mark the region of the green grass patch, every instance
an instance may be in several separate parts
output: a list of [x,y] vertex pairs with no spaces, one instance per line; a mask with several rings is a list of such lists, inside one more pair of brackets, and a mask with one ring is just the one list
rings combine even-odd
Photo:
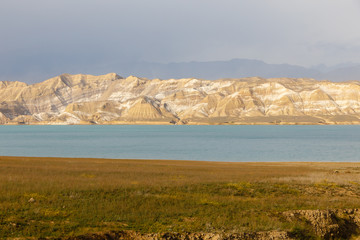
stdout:
[[242,232],[274,230],[285,230],[302,239],[313,239],[313,235],[304,235],[306,226],[298,223],[289,223],[280,217],[280,213],[287,210],[306,209],[353,208],[360,206],[359,184],[357,182],[345,184],[332,180],[312,182],[303,179],[305,174],[311,173],[312,178],[317,173],[322,176],[326,170],[313,169],[306,166],[272,166],[231,164],[157,161],[83,160],[54,160],[32,159],[31,161],[15,159],[0,159],[0,238],[35,237],[54,237],[73,236],[86,233],[115,230],[133,230],[144,233],[179,232]]

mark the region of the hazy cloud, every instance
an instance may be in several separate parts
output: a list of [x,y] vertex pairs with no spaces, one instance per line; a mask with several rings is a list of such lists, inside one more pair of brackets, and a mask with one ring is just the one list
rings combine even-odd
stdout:
[[224,60],[235,58],[244,58],[259,59],[271,63],[289,63],[309,66],[322,63],[335,64],[342,62],[360,62],[360,33],[357,26],[360,21],[360,0],[331,1],[327,0],[271,0],[226,0],[222,1],[214,0],[101,0],[31,0],[2,0],[0,11],[0,80],[20,78],[26,76],[39,77],[56,75],[63,72],[83,72],[97,74],[109,71],[116,71],[124,63],[141,61],[160,62],[164,63],[196,60],[201,61]]

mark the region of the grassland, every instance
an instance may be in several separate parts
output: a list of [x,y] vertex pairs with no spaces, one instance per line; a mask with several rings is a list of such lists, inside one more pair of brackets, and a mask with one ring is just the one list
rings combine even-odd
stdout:
[[144,233],[161,232],[239,232],[276,230],[297,231],[307,227],[301,223],[284,221],[278,214],[287,210],[312,209],[333,209],[360,208],[360,163],[235,163],[145,160],[77,159],[9,157],[0,157],[0,238],[37,237],[55,237],[74,236],[91,232],[101,232],[113,230],[132,230]]

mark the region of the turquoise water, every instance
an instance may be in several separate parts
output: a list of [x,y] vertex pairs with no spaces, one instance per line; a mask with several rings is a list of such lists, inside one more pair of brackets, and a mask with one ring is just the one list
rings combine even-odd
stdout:
[[122,125],[112,126],[91,126],[0,126],[0,155],[7,156],[93,157],[98,158],[162,159],[197,160],[242,162],[247,161],[360,161],[360,126],[126,126]]

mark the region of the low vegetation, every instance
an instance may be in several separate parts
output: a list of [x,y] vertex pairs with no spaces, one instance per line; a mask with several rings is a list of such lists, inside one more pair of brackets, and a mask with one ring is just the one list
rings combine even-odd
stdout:
[[302,222],[286,222],[280,213],[290,210],[333,209],[345,209],[358,208],[360,204],[360,164],[354,163],[234,163],[171,161],[86,159],[33,158],[11,157],[0,157],[0,238],[77,236],[82,234],[115,230],[132,230],[142,233],[187,232],[246,232],[276,230],[285,230],[311,239],[312,234],[308,226]]

